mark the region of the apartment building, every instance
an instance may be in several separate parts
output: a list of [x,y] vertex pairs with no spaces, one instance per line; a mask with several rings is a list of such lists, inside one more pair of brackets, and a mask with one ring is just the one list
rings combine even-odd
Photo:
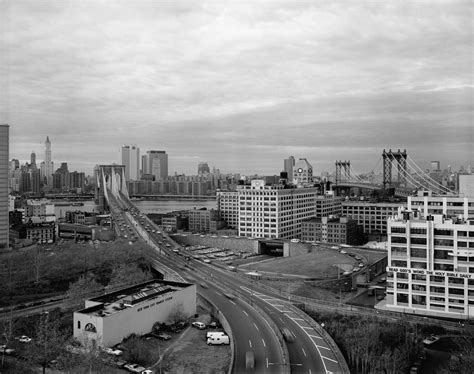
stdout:
[[315,199],[317,195],[318,189],[313,187],[307,188],[287,188],[283,185],[278,185],[266,186],[264,180],[253,180],[250,185],[237,186],[238,196],[239,221],[238,228],[239,236],[266,238],[280,238],[284,239],[295,238],[300,239],[301,235],[301,222],[307,219],[315,217]]
[[[387,293],[386,301],[380,308],[408,313],[428,315],[460,319],[470,319],[474,314],[474,221],[464,218],[448,219],[440,214],[423,216],[418,210],[405,210],[401,208],[397,215],[388,220],[388,244]],[[441,208],[455,205],[442,204]],[[454,200],[448,199],[447,203],[458,201]],[[467,203],[472,203],[472,199]]]

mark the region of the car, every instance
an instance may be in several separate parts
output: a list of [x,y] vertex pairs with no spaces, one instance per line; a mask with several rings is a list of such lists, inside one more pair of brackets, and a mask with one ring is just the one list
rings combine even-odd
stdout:
[[423,342],[426,345],[431,345],[435,343],[440,340],[440,337],[439,337],[435,335],[431,335],[431,336],[424,339]]
[[3,352],[8,355],[13,355],[15,353],[15,349],[11,348],[7,348],[3,349]]
[[377,282],[378,283],[384,283],[386,281],[386,277],[384,277],[380,278]]
[[32,339],[27,336],[23,335],[18,338],[16,339],[19,341],[23,343],[27,343],[31,342]]
[[362,260],[362,257],[357,255],[354,257],[354,258],[359,261]]
[[281,328],[281,332],[282,334],[284,339],[288,342],[292,342],[294,341],[294,337],[290,330],[288,328],[284,327]]
[[156,338],[163,340],[170,340],[171,338],[171,336],[167,334],[163,333],[160,333],[156,335]]
[[128,364],[124,365],[124,368],[130,371],[131,372],[136,373],[140,373],[147,369],[137,364],[131,363]]
[[106,353],[111,355],[118,356],[122,355],[123,352],[121,350],[117,349],[115,349],[106,347],[102,350]]
[[343,254],[347,254],[347,251],[343,250],[341,250],[340,253]]
[[192,323],[192,327],[194,327],[202,330],[205,329],[206,329],[206,325],[204,323],[197,321],[193,322]]
[[359,268],[363,268],[365,266],[364,263],[360,263],[358,264]]
[[141,374],[153,374],[153,371],[148,369],[143,371],[142,370]]
[[210,328],[218,328],[219,326],[217,322],[215,321],[213,321],[209,323],[208,326]]

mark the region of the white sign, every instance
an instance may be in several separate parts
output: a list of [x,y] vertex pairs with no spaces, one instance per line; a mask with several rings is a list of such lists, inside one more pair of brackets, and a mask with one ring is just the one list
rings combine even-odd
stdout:
[[428,275],[448,277],[452,277],[472,279],[473,274],[468,273],[456,272],[450,272],[442,271],[438,270],[432,271],[421,269],[413,269],[398,267],[387,267],[386,270],[390,272],[423,275]]

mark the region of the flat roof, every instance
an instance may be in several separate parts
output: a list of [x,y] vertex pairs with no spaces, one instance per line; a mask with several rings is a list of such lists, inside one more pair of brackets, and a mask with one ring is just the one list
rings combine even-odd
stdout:
[[179,290],[192,286],[192,285],[188,283],[157,280],[153,280],[142,283],[93,298],[89,299],[89,301],[96,302],[96,305],[78,311],[77,313],[93,315],[101,317],[106,317],[131,307],[146,300],[168,293],[172,293]]

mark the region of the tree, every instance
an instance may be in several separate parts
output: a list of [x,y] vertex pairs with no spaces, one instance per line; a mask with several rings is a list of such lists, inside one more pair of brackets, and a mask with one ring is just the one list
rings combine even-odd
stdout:
[[101,292],[103,288],[95,279],[95,278],[91,273],[87,273],[79,278],[76,282],[70,284],[69,290],[67,292],[67,304],[71,307],[82,306],[84,302],[87,298],[95,296]]
[[186,313],[184,312],[184,308],[182,303],[180,303],[175,306],[172,310],[168,318],[169,322],[173,324],[186,321],[188,317]]
[[50,361],[56,359],[62,351],[63,346],[66,339],[60,330],[59,320],[55,318],[51,318],[49,313],[41,315],[35,332],[35,336],[29,347],[26,354],[28,359],[33,362],[41,365],[44,374],[47,366]]
[[117,265],[113,268],[108,287],[108,288],[113,289],[130,286],[130,285],[140,283],[152,279],[151,273],[142,271],[136,263],[128,264],[122,263]]

